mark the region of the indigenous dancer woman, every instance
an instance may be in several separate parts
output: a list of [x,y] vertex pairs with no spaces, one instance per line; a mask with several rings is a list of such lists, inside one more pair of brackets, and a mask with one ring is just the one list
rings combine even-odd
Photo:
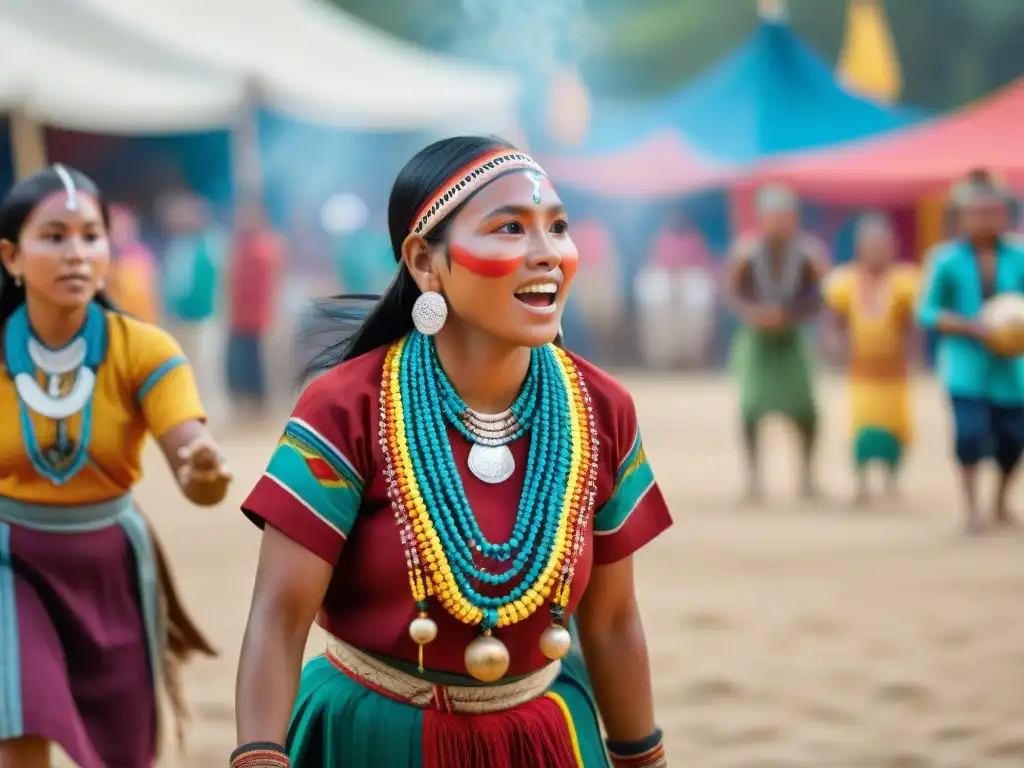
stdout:
[[982,531],[985,526],[978,503],[977,466],[985,457],[993,457],[1001,473],[992,516],[997,525],[1014,522],[1008,506],[1008,492],[1024,447],[1024,357],[1004,357],[993,352],[987,345],[989,330],[978,318],[984,302],[1002,292],[1024,293],[1024,244],[1006,237],[1009,220],[1007,194],[985,171],[973,173],[960,189],[958,207],[962,238],[946,244],[935,254],[927,274],[918,309],[918,320],[924,328],[939,332],[937,369],[950,398],[955,426],[955,454],[960,466],[965,504],[965,527],[970,534]]
[[[357,333],[323,362],[339,361],[304,392],[262,479],[243,505],[248,516],[265,528],[251,611],[240,660],[236,698],[239,746],[232,765],[367,768],[597,768],[609,765],[597,718],[604,720],[613,765],[664,766],[665,758],[653,711],[648,658],[634,591],[632,555],[672,523],[643,448],[632,399],[610,376],[553,344],[577,260],[562,204],[542,170],[528,156],[498,140],[465,137],[442,140],[421,151],[401,172],[390,195],[389,227],[400,271]],[[327,652],[299,669],[313,618],[328,632]],[[576,620],[595,698],[566,626],[571,615]]]
[[912,431],[911,396],[908,375],[917,276],[914,268],[895,264],[896,244],[893,229],[887,218],[869,214],[858,221],[855,238],[855,263],[832,270],[825,284],[825,299],[839,327],[831,329],[846,334],[849,351],[849,391],[853,441],[853,459],[858,480],[857,503],[869,499],[867,468],[870,463],[879,462],[887,468],[889,494],[895,494],[899,467],[904,448],[910,443]]
[[129,495],[140,476],[142,445],[148,433],[156,437],[189,500],[205,506],[221,501],[230,478],[203,425],[203,413],[191,373],[176,344],[163,331],[114,311],[101,292],[109,264],[108,209],[95,185],[79,172],[57,165],[17,183],[0,205],[0,320],[3,369],[0,378],[0,518],[0,766],[42,768],[49,765],[49,744],[58,743],[80,768],[151,767],[157,750],[157,690],[166,683],[182,715],[176,668],[191,652],[214,653],[183,612],[158,545]]
[[741,387],[741,412],[748,471],[748,496],[752,501],[761,498],[758,437],[760,422],[772,412],[788,418],[799,431],[803,469],[802,492],[807,498],[817,493],[812,472],[818,420],[809,356],[801,326],[815,316],[821,305],[819,282],[829,267],[824,245],[799,229],[796,198],[786,187],[765,187],[757,193],[759,232],[755,238],[742,240],[734,247],[725,288],[727,304],[739,315],[742,325],[733,344],[733,361]]

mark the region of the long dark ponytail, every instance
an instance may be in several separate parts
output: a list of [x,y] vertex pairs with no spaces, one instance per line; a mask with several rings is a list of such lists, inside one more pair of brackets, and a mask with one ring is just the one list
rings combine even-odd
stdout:
[[[306,332],[304,341],[321,348],[301,374],[304,380],[345,361],[397,340],[412,330],[412,307],[421,292],[402,262],[402,247],[415,216],[444,183],[465,166],[490,151],[514,147],[508,142],[492,137],[461,136],[441,140],[427,146],[414,156],[399,173],[391,191],[388,208],[388,223],[392,250],[399,268],[383,295],[345,294],[316,302],[315,311],[318,316],[317,329]],[[445,239],[449,223],[457,211],[457,207],[425,237],[429,243],[441,243]],[[324,332],[333,340],[328,343],[317,342]]]
[[[24,224],[32,212],[41,201],[50,195],[65,190],[64,181],[54,168],[49,168],[29,176],[14,185],[0,204],[0,239],[18,246]],[[0,329],[4,326],[9,318],[25,301],[25,287],[16,285],[13,277],[0,261]],[[77,190],[95,199],[100,207],[105,226],[109,227],[109,207],[98,187],[93,180],[78,170],[66,166],[62,169],[67,173]],[[114,306],[107,296],[101,292],[94,299],[104,308],[114,310]]]

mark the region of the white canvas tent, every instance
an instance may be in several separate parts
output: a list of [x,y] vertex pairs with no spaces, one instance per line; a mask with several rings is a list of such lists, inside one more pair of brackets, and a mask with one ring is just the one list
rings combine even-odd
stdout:
[[308,121],[362,129],[426,129],[443,127],[467,130],[504,130],[514,125],[518,95],[518,81],[512,75],[489,71],[407,44],[375,30],[345,12],[316,4],[311,0],[78,0],[104,16],[109,23],[159,42],[208,66],[226,69],[251,78],[256,85],[260,101],[270,107]]
[[237,122],[243,94],[242,82],[232,75],[200,70],[185,59],[164,53],[158,46],[144,46],[127,36],[104,28],[77,6],[77,0],[0,0],[0,108],[55,127],[109,134],[138,134],[184,132],[229,127]]

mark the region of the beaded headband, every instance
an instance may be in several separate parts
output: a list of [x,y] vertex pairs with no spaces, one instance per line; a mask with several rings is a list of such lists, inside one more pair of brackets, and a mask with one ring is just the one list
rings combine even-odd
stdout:
[[520,170],[528,170],[545,177],[546,173],[530,156],[514,150],[503,149],[482,156],[463,168],[446,181],[435,195],[423,206],[411,225],[411,233],[425,236],[444,219],[448,211],[452,210],[476,192],[499,176],[511,171]]

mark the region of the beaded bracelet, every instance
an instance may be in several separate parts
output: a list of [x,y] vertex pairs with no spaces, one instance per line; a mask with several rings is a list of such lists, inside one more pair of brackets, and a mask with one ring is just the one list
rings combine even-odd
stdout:
[[289,768],[290,762],[287,751],[283,746],[270,742],[252,742],[239,747],[232,753],[230,762],[231,768]]
[[663,742],[663,735],[661,730],[656,728],[650,736],[634,742],[622,742],[606,741],[606,746],[615,768],[667,768],[667,759]]

